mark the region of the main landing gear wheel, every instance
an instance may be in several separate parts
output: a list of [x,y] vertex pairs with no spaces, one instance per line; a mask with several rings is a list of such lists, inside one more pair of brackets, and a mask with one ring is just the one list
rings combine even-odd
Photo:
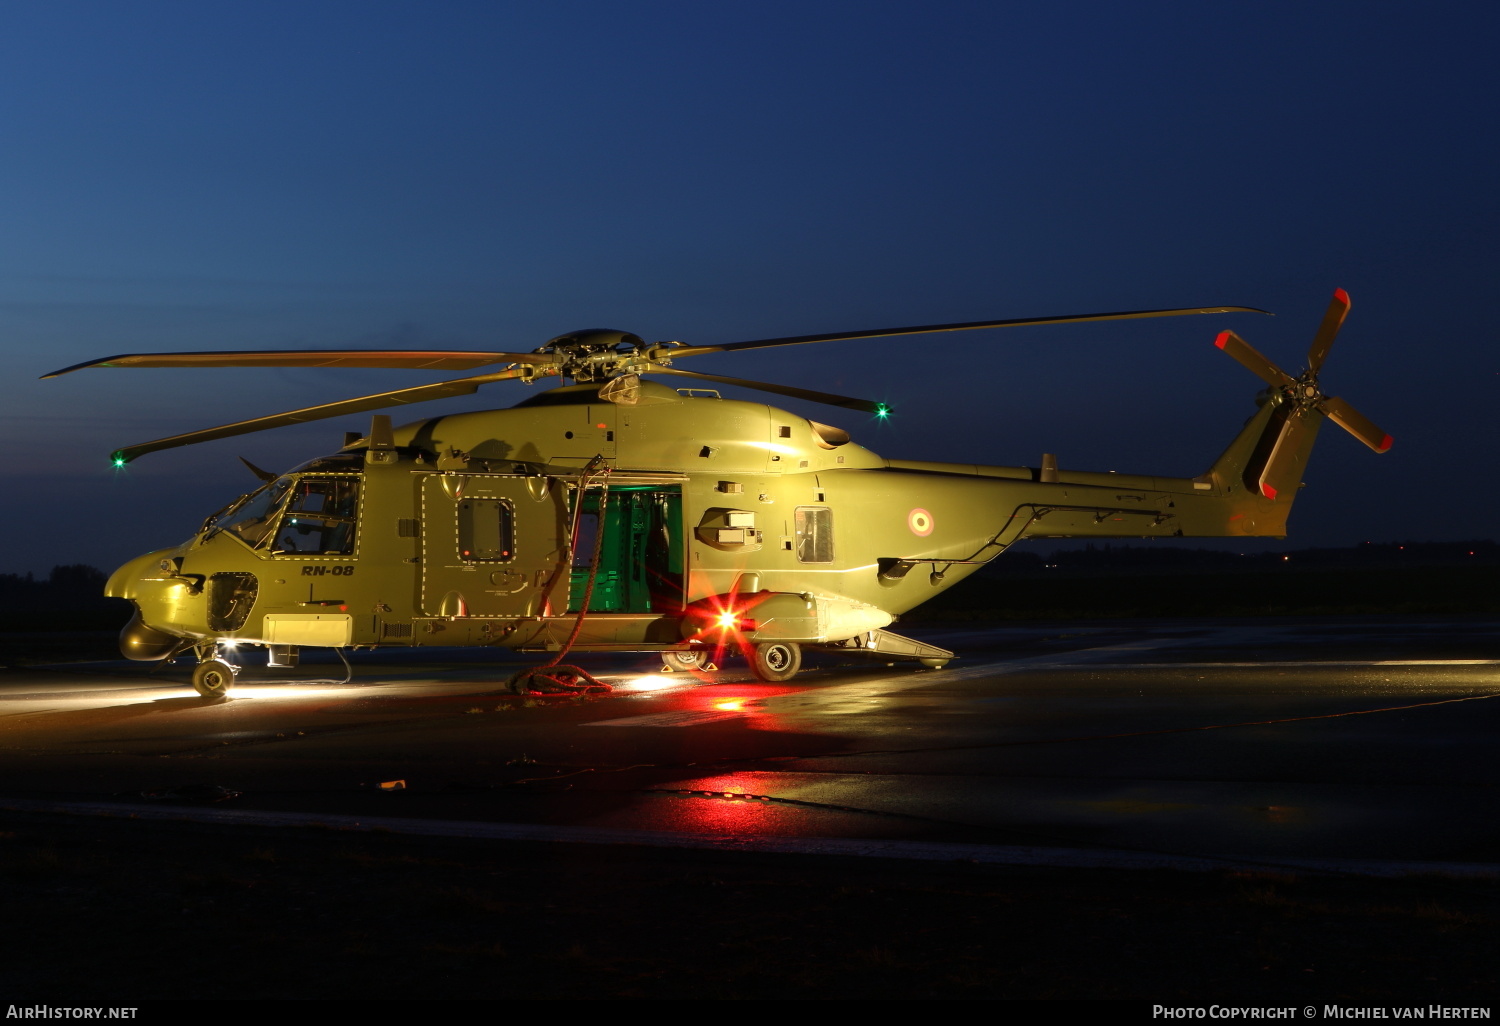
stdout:
[[688,672],[702,669],[706,666],[709,653],[703,650],[673,650],[661,652],[664,672]]
[[193,687],[202,697],[213,699],[225,697],[234,684],[235,676],[235,668],[229,663],[215,658],[200,662],[193,671],[192,680]]
[[751,669],[759,679],[769,682],[778,682],[790,679],[799,671],[801,663],[801,648],[796,642],[767,642],[755,644],[750,655]]

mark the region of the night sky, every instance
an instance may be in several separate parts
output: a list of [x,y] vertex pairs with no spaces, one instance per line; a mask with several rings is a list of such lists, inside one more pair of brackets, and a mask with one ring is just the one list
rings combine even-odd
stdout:
[[[697,358],[680,366],[888,401],[892,420],[744,393],[850,429],[857,440],[887,457],[1034,465],[1047,450],[1066,468],[1191,476],[1204,470],[1252,410],[1259,381],[1211,345],[1229,327],[1296,374],[1333,288],[1348,289],[1354,306],[1322,379],[1397,439],[1382,457],[1326,424],[1286,541],[1277,547],[1495,537],[1494,415],[1500,370],[1494,335],[1500,193],[1496,58],[1500,4],[1409,3],[601,2],[47,2],[0,5],[0,328],[4,573],[85,561],[105,568],[188,536],[206,514],[255,484],[235,456],[278,470],[337,448],[365,415],[148,455],[116,472],[107,455],[122,444],[458,374],[315,370],[92,370],[45,382],[38,375],[80,361],[124,352],[300,347],[532,349],[562,331],[599,325],[692,344],[893,325],[1194,305],[1248,304],[1276,313],[872,340]],[[527,386],[508,384],[398,414],[398,421],[526,399]]]

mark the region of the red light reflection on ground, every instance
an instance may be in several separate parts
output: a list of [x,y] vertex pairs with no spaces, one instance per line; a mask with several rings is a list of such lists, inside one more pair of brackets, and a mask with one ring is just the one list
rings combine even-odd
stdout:
[[694,832],[714,834],[746,834],[763,832],[772,821],[781,818],[783,811],[774,803],[752,797],[737,797],[755,794],[755,781],[748,775],[725,774],[680,782],[675,785],[677,806],[675,817],[684,829]]
[[757,730],[783,730],[778,717],[763,704],[764,699],[798,690],[788,686],[761,684],[735,683],[705,688],[688,696],[693,708],[708,711],[738,714],[744,727]]

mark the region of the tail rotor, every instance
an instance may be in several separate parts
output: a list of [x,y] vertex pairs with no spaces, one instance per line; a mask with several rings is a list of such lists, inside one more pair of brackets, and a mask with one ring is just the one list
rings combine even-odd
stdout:
[[1350,298],[1342,288],[1336,290],[1309,349],[1307,370],[1297,378],[1290,375],[1233,332],[1227,330],[1219,335],[1214,344],[1270,385],[1277,394],[1275,399],[1285,411],[1274,421],[1276,434],[1258,474],[1253,476],[1260,493],[1270,500],[1298,486],[1321,415],[1328,418],[1374,451],[1383,453],[1390,448],[1393,439],[1343,399],[1325,395],[1319,388],[1318,375],[1350,308]]

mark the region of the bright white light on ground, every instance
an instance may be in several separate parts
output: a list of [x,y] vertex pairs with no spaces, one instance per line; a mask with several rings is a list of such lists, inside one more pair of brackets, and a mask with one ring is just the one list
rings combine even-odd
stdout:
[[285,684],[276,682],[240,682],[228,691],[229,699],[295,699],[338,695],[347,697],[348,687],[316,686],[303,686],[289,683]]
[[658,674],[652,674],[636,678],[623,686],[636,690],[654,690],[677,686],[682,682],[667,676]]

